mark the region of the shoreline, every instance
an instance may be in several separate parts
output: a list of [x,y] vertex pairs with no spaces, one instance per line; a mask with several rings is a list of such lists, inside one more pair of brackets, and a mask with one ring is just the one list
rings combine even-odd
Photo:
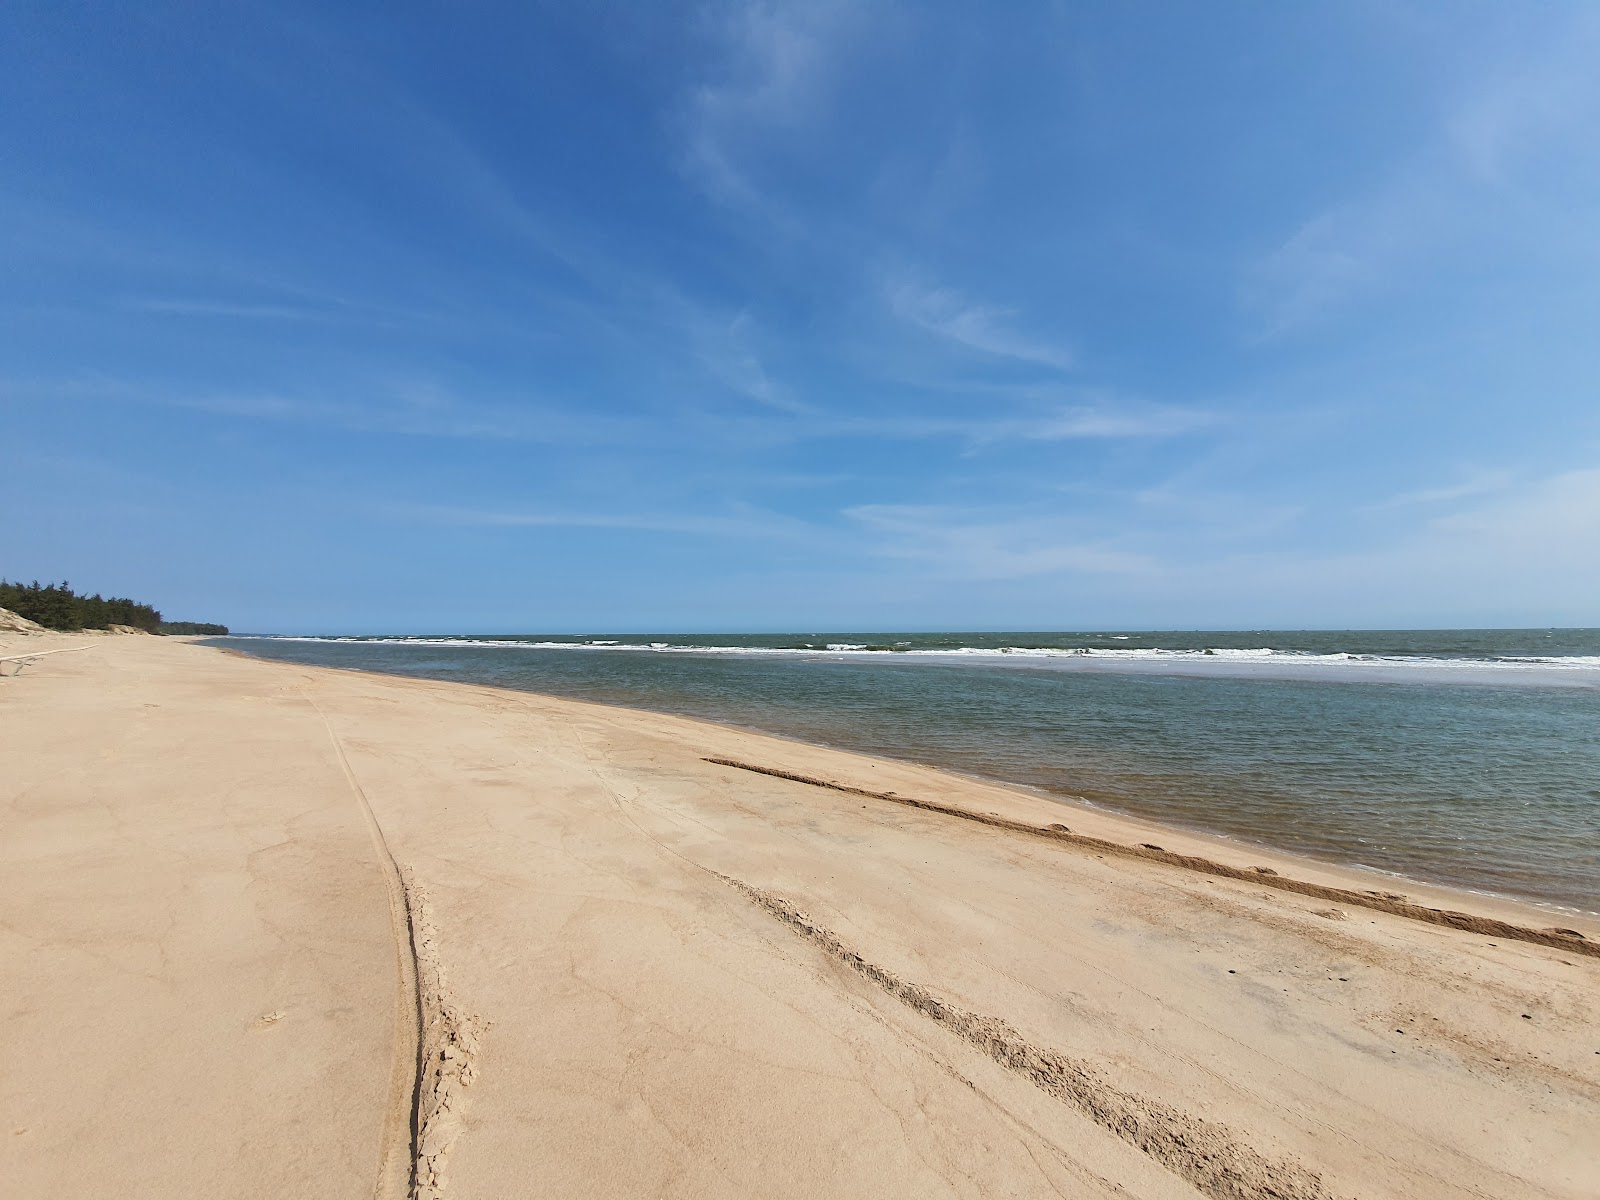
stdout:
[[1600,924],[1573,920],[1583,946],[1416,918],[1409,904],[1466,910],[1474,919],[1551,924],[1543,909],[1407,883],[1403,903],[1359,873],[1122,817],[940,770],[667,714],[494,687],[266,660],[165,638],[96,638],[95,653],[52,656],[0,684],[0,873],[8,908],[0,1080],[1,1166],[23,1192],[48,1200],[95,1194],[451,1200],[475,1195],[868,1197],[1067,1194],[1094,1200],[1327,1200],[1386,1193],[1424,1200],[1581,1200],[1600,1186],[1600,1028],[1593,1009]]
[[[1590,943],[1585,934],[1575,930],[1531,927],[1453,910],[1409,903],[1408,895],[1371,889],[1358,890],[1319,885],[1259,864],[1247,870],[1209,858],[1167,850],[1162,845],[1149,843],[1130,844],[1072,832],[1068,825],[1053,823],[1043,827],[955,806],[938,804],[893,792],[880,792],[730,759],[706,758],[708,763],[882,800],[1068,844],[1080,849],[1112,853],[1178,867],[1205,875],[1247,881],[1255,885],[1340,902],[1476,934],[1516,940],[1600,958],[1600,943]],[[1274,854],[1274,858],[1284,862],[1287,856]]]
[[1252,857],[1278,872],[1322,886],[1355,892],[1404,890],[1424,897],[1426,908],[1458,909],[1463,905],[1488,907],[1491,918],[1537,928],[1540,914],[1554,921],[1582,923],[1586,936],[1600,946],[1600,911],[1526,895],[1475,889],[1363,864],[1342,861],[1176,821],[1149,817],[1072,794],[1056,793],[1022,782],[968,772],[958,768],[890,754],[874,754],[822,742],[813,742],[754,726],[715,720],[665,708],[649,708],[508,686],[328,664],[309,664],[258,656],[231,646],[207,647],[258,662],[287,663],[310,670],[326,670],[384,679],[483,689],[488,692],[537,697],[555,703],[593,706],[602,710],[663,717],[773,740],[800,748],[893,763],[930,772],[980,788],[996,788],[1029,796],[1076,814],[1097,825],[1102,819],[1115,825],[1103,834],[1111,840],[1156,838],[1185,844],[1184,855],[1238,865],[1237,859]]

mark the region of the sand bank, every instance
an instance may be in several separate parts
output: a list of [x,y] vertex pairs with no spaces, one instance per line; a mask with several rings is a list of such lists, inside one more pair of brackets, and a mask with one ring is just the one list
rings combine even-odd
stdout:
[[[0,1097],[8,1184],[25,1196],[837,1196],[1590,1197],[1600,1191],[1599,961],[1576,939],[1505,936],[1564,925],[1600,943],[1600,926],[1534,909],[1315,865],[933,771],[660,715],[478,688],[261,663],[168,639],[103,639],[89,652],[48,656],[0,684],[0,895],[4,904]],[[1411,908],[1467,913],[1465,929],[1418,918]],[[4,635],[0,656],[51,643]]]

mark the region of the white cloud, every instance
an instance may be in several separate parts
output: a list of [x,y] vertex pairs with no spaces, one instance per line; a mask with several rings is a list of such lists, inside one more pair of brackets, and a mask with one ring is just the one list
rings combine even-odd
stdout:
[[979,445],[1012,441],[1051,441],[1168,438],[1192,432],[1217,423],[1214,415],[1196,410],[1173,407],[1114,407],[1103,405],[1067,406],[1035,414],[1012,417],[999,416],[982,418],[904,417],[843,421],[832,427],[813,427],[813,431],[827,434],[852,433],[903,439],[954,437]]
[[659,445],[663,437],[661,425],[640,418],[583,411],[530,395],[507,395],[492,401],[466,399],[429,378],[395,378],[342,387],[332,384],[296,391],[203,389],[89,376],[80,379],[41,383],[0,378],[0,398],[154,406],[357,433],[580,446]]
[[1264,335],[1269,337],[1309,323],[1363,289],[1380,286],[1393,259],[1408,243],[1407,229],[1414,223],[1410,210],[1429,207],[1398,185],[1385,194],[1326,211],[1311,218],[1277,248],[1249,268],[1246,289],[1252,304],[1265,314]]
[[1485,472],[1458,484],[1421,488],[1401,493],[1370,506],[1372,512],[1421,505],[1435,505],[1501,491],[1510,486],[1512,477],[1507,471]]
[[1593,118],[1600,95],[1600,74],[1595,71],[1596,54],[1600,51],[1600,20],[1593,9],[1573,8],[1574,24],[1542,55],[1534,60],[1515,62],[1458,105],[1447,121],[1446,133],[1456,156],[1480,179],[1491,184],[1509,181],[1521,163],[1544,148],[1550,139],[1564,139],[1577,134],[1594,144]]
[[1441,102],[1445,112],[1431,136],[1400,157],[1387,176],[1362,192],[1339,199],[1311,215],[1274,248],[1245,267],[1242,294],[1263,320],[1261,336],[1270,337],[1316,322],[1361,298],[1383,292],[1416,276],[1509,251],[1521,261],[1534,249],[1556,261],[1600,253],[1600,239],[1594,235],[1595,188],[1600,184],[1600,74],[1593,67],[1600,50],[1600,20],[1576,8],[1563,37],[1484,76],[1474,73],[1466,93]]
[[819,537],[818,531],[806,522],[743,504],[730,514],[646,513],[629,512],[591,513],[564,511],[522,511],[488,510],[439,505],[405,505],[388,507],[389,513],[403,518],[454,526],[493,528],[561,528],[630,531],[706,537],[796,541],[812,541]]
[[1412,521],[1402,520],[1403,508],[1356,550],[1307,546],[1292,507],[1253,514],[1250,502],[1215,499],[1209,510],[1180,517],[1148,508],[1189,507],[1188,499],[1163,492],[1135,493],[1131,509],[1096,503],[1097,514],[1040,511],[1026,506],[974,508],[933,505],[863,505],[844,510],[871,553],[915,565],[915,575],[953,589],[1027,579],[1026,593],[1005,592],[1016,611],[1126,614],[1124,619],[1201,625],[1332,626],[1593,625],[1600,615],[1600,468],[1582,468],[1485,493],[1455,511]]
[[337,319],[337,315],[328,311],[309,307],[271,304],[250,304],[188,299],[151,297],[134,299],[125,302],[124,307],[134,311],[166,316],[257,320],[322,321]]
[[988,355],[1064,370],[1072,366],[1072,356],[1062,347],[1027,337],[1013,329],[1017,310],[974,302],[957,290],[910,281],[896,281],[886,288],[886,300],[895,316],[941,339]]
[[813,414],[811,406],[795,399],[769,373],[755,345],[756,335],[754,323],[748,315],[742,313],[730,320],[715,318],[696,312],[684,317],[699,362],[713,378],[736,393],[774,410],[799,415]]
[[1304,517],[1306,508],[1300,504],[1269,501],[1259,496],[1225,491],[1197,490],[1165,484],[1132,492],[1132,519],[1148,532],[1157,532],[1166,545],[1180,543],[1191,552],[1215,553],[1217,547],[1260,544],[1271,538],[1280,537]]
[[1427,539],[1443,549],[1467,553],[1476,565],[1483,562],[1486,552],[1539,572],[1560,574],[1576,564],[1582,576],[1600,581],[1600,467],[1565,472],[1536,481],[1498,501],[1439,517],[1427,526]]
[[799,131],[817,119],[825,106],[838,44],[862,6],[842,0],[801,3],[755,0],[734,3],[715,11],[713,35],[722,48],[720,79],[699,85],[691,95],[684,118],[684,167],[708,194],[721,202],[768,208],[743,159],[775,137]]
[[876,541],[878,554],[930,564],[935,576],[967,581],[1022,578],[1069,573],[1148,575],[1156,566],[1147,556],[1118,546],[1113,538],[1086,538],[1076,521],[1053,516],[1020,516],[1009,513],[914,505],[861,505],[846,510],[844,514]]
[[[1010,423],[1014,436],[1030,440],[1102,439],[1168,437],[1187,433],[1214,423],[1215,419],[1211,414],[1172,406],[1139,410],[1116,411],[1104,408],[1065,409],[1046,417]],[[1008,431],[1007,423],[997,422],[994,428],[1002,434]]]
[[1197,612],[1235,613],[1234,619],[1278,624],[1291,619],[1324,625],[1419,624],[1428,626],[1594,624],[1600,611],[1600,468],[1584,468],[1545,477],[1457,511],[1392,529],[1385,540],[1348,552],[1264,550],[1190,562],[1173,573]]

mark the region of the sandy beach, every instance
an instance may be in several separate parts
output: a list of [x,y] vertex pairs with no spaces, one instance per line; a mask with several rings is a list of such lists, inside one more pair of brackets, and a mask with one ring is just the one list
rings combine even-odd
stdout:
[[1600,922],[1306,861],[1085,809],[914,765],[848,754],[696,721],[500,690],[261,662],[176,638],[0,634],[0,656],[61,649],[0,680],[0,900],[4,905],[0,1095],[8,1193],[21,1197],[638,1197],[1592,1197],[1600,1193]]

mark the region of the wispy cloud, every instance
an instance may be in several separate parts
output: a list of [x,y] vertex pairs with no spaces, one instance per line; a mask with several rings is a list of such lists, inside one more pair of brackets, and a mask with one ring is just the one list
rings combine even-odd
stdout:
[[717,538],[814,541],[820,536],[816,527],[798,519],[746,505],[722,514],[609,512],[580,512],[556,510],[487,510],[445,505],[401,505],[384,507],[390,515],[439,525],[488,528],[560,528],[626,531]]
[[430,378],[396,379],[339,387],[331,384],[315,391],[206,389],[90,376],[73,380],[44,382],[0,379],[0,397],[37,401],[46,398],[75,403],[151,406],[349,432],[458,440],[499,441],[575,446],[661,445],[665,430],[644,418],[592,412],[532,395],[500,397],[496,402],[468,401]]
[[907,416],[903,417],[845,419],[829,432],[850,433],[900,439],[949,438],[964,440],[975,446],[1012,441],[1052,442],[1056,441],[1166,438],[1188,434],[1215,424],[1219,418],[1208,412],[1174,407],[1118,408],[1103,406],[1070,406],[1019,416],[999,415],[977,418]]
[[1411,241],[1409,231],[1415,223],[1411,210],[1427,208],[1405,187],[1397,184],[1383,195],[1329,210],[1311,218],[1271,252],[1249,266],[1245,287],[1250,304],[1264,316],[1261,336],[1270,338],[1308,323],[1355,294],[1382,281],[1394,255]]
[[1220,547],[1259,544],[1288,533],[1307,512],[1303,503],[1275,502],[1261,496],[1221,490],[1204,490],[1168,484],[1135,490],[1129,497],[1128,522],[1133,528],[1158,531],[1164,545],[1181,545],[1188,554],[1215,555]]
[[901,279],[886,286],[886,299],[892,313],[898,318],[945,341],[988,355],[1063,370],[1072,366],[1072,355],[1063,347],[1026,336],[1014,328],[1018,310],[973,301],[957,289]]
[[253,304],[191,299],[149,297],[128,299],[121,306],[130,311],[164,316],[255,320],[326,321],[339,319],[339,314],[316,308],[277,304]]
[[697,360],[715,380],[735,393],[773,410],[798,415],[808,415],[816,412],[811,406],[797,399],[770,374],[756,345],[755,325],[748,313],[741,313],[730,319],[713,317],[695,310],[685,318]]
[[1173,576],[1199,610],[1247,612],[1257,597],[1270,598],[1271,612],[1302,612],[1309,621],[1362,623],[1408,619],[1431,625],[1592,623],[1592,597],[1600,591],[1600,468],[1582,468],[1534,479],[1459,510],[1418,522],[1396,522],[1385,538],[1343,554],[1298,546],[1264,550],[1189,564]]
[[1480,473],[1468,480],[1456,484],[1415,489],[1400,493],[1369,506],[1370,511],[1382,511],[1419,506],[1431,506],[1504,491],[1512,485],[1512,475],[1504,470]]
[[1339,198],[1309,216],[1275,247],[1246,266],[1241,289],[1247,304],[1262,318],[1261,336],[1269,338],[1321,321],[1359,298],[1393,288],[1421,274],[1508,252],[1523,262],[1534,247],[1556,259],[1575,254],[1592,262],[1600,251],[1592,220],[1592,189],[1600,180],[1600,75],[1592,68],[1600,48],[1600,19],[1582,8],[1568,10],[1564,35],[1474,81],[1473,89],[1444,102],[1444,113],[1430,134],[1366,190]]
[[998,580],[1073,573],[1128,575],[1148,575],[1156,565],[1147,555],[1119,546],[1114,539],[1085,537],[1080,521],[1058,516],[916,505],[864,505],[848,508],[844,514],[875,540],[879,554],[923,562],[935,576],[966,580]]
[[717,78],[699,85],[691,92],[683,119],[683,168],[712,198],[725,203],[761,209],[774,219],[782,219],[753,178],[745,154],[783,132],[792,135],[819,118],[828,93],[835,54],[844,31],[866,6],[844,0],[803,3],[778,0],[739,0],[710,9],[709,20],[713,40],[719,47]]
[[1216,423],[1216,416],[1202,411],[1173,407],[1160,407],[1136,411],[1117,411],[1101,408],[1066,409],[1051,415],[1030,420],[993,422],[988,431],[990,437],[1014,437],[1030,440],[1050,441],[1075,439],[1161,438],[1185,434]]
[[795,399],[766,375],[758,357],[739,358],[737,337],[718,359],[700,358],[705,368],[734,390],[761,405],[740,415],[682,410],[609,412],[529,391],[469,397],[439,378],[398,376],[311,388],[209,389],[94,376],[48,381],[0,378],[0,398],[143,405],[334,430],[456,440],[515,442],[601,448],[682,446],[702,453],[715,446],[786,445],[846,438],[908,443],[946,439],[977,449],[1017,442],[1101,441],[1174,438],[1202,431],[1220,420],[1214,413],[1175,407],[1089,404],[979,417],[860,416],[817,408]]
[[1445,542],[1484,556],[1482,560],[1491,563],[1498,554],[1507,562],[1535,563],[1541,572],[1582,562],[1584,574],[1600,582],[1600,468],[1583,468],[1547,476],[1510,491],[1495,501],[1438,517],[1428,525],[1427,532]]
[[1600,46],[1600,18],[1593,9],[1579,6],[1569,11],[1570,22],[1562,35],[1536,57],[1510,63],[1491,76],[1483,85],[1456,105],[1446,121],[1446,135],[1456,157],[1480,180],[1494,185],[1511,181],[1519,166],[1548,148],[1549,140],[1579,133],[1592,142],[1593,116],[1600,97],[1600,79],[1593,67]]

